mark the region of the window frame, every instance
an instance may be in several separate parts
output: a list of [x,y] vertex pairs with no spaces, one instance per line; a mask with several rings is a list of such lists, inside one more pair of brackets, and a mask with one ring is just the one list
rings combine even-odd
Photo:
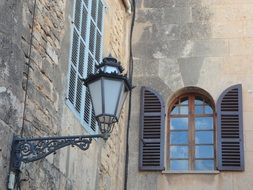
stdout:
[[[88,124],[84,119],[85,106],[86,96],[87,90],[85,86],[82,86],[80,96],[81,100],[80,107],[80,112],[77,111],[76,106],[77,86],[78,76],[83,78],[87,77],[88,69],[89,54],[93,58],[92,68],[93,66],[92,72],[95,72],[95,65],[100,63],[102,59],[103,50],[104,32],[104,26],[105,12],[106,6],[104,0],[96,0],[96,21],[92,17],[92,3],[95,0],[85,0],[88,2],[87,6],[84,0],[80,0],[81,4],[79,17],[79,29],[75,22],[75,17],[77,9],[76,10],[77,1],[79,0],[74,0],[73,5],[71,17],[70,32],[70,41],[68,61],[67,85],[66,96],[66,100],[65,102],[67,106],[79,121],[81,125],[86,131],[86,132],[90,134],[94,134],[98,133],[98,125],[94,123],[94,128],[93,130],[92,125],[95,119],[92,115],[93,109],[91,108],[92,104],[90,99],[89,118]],[[71,71],[72,68],[76,71],[75,72],[74,99],[74,104],[69,100]],[[78,33],[76,62],[76,66],[72,60],[73,44],[73,40],[74,32]],[[83,70],[82,75],[79,71],[80,47],[81,42],[84,46],[84,58],[82,70]],[[91,52],[89,48],[90,44],[90,37],[91,23],[95,24],[94,42],[93,46],[93,52]],[[82,20],[84,16],[83,11],[85,8],[87,12],[85,36],[81,37],[82,35],[82,26],[83,22]],[[97,52],[96,47],[97,49],[97,33],[101,35],[99,62],[96,58]],[[101,24],[99,29],[98,23],[99,9],[99,5],[100,1],[102,4]],[[73,65],[76,67],[74,69]]]
[[[209,173],[217,170],[217,124],[216,119],[217,121],[217,116],[215,106],[215,104],[212,99],[201,93],[195,92],[188,92],[181,94],[174,98],[170,103],[168,107],[167,118],[166,136],[167,138],[165,154],[166,153],[166,164],[167,171],[171,172],[180,173],[205,173],[205,172]],[[195,131],[196,131],[194,123],[194,119],[198,117],[212,117],[213,119],[213,142],[212,147],[213,145],[213,151],[214,155],[212,159],[214,160],[214,166],[213,170],[196,170],[194,164],[195,164],[195,160],[212,160],[209,158],[196,158],[195,155],[195,148],[197,144],[196,145],[195,138]],[[171,170],[170,167],[170,159],[171,161],[170,152],[170,133],[171,131],[170,126],[170,122],[171,118],[185,118],[187,117],[188,119],[188,123],[189,121],[187,132],[188,130],[188,144],[180,145],[181,146],[187,146],[188,148],[188,170]],[[205,103],[206,102],[212,108],[213,112],[212,114],[196,114],[194,109],[195,105],[194,100],[197,96],[201,97]],[[188,114],[179,114],[175,115],[175,114],[171,116],[171,112],[174,106],[184,97],[188,97],[188,108],[189,106]],[[200,146],[205,145],[203,146],[207,146],[207,144],[201,144]],[[179,160],[181,159],[176,158],[175,160]],[[185,160],[187,159],[182,158],[181,160]],[[206,131],[212,131],[210,130],[203,130]]]

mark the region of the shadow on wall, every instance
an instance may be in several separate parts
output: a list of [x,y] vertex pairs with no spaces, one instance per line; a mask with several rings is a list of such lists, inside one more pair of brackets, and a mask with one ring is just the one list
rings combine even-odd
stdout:
[[[154,3],[151,1],[143,1],[139,6],[137,13],[136,23],[133,42],[134,46],[134,56],[136,61],[134,75],[140,77],[146,77],[155,76],[161,78],[161,80],[173,90],[187,86],[197,84],[201,68],[205,60],[205,56],[211,55],[215,51],[211,41],[206,39],[211,38],[211,29],[210,18],[213,16],[208,7],[202,5],[200,1],[190,0],[192,1],[168,1],[173,3],[169,3],[165,0],[161,0]],[[145,80],[143,80],[144,84],[145,85]]]

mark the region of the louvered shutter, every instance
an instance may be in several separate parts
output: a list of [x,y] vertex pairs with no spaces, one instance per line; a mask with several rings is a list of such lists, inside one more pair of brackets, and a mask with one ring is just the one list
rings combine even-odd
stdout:
[[218,169],[226,171],[232,170],[230,171],[239,170],[244,170],[244,162],[243,139],[243,128],[242,105],[242,85],[234,85],[224,91],[219,98],[217,104],[217,111],[218,127],[217,131],[218,137]]
[[103,35],[104,10],[105,6],[104,5],[103,0],[75,0],[75,4],[73,12],[72,36],[71,49],[71,54],[69,62],[69,77],[68,98],[67,104],[79,119],[88,132],[92,134],[94,133],[98,133],[98,127],[95,120],[90,95],[88,92],[87,88],[82,85],[80,78],[86,78],[90,74],[95,72],[95,65],[99,65],[102,59]]
[[165,112],[164,103],[161,97],[158,93],[151,89],[146,87],[142,87],[141,92],[141,102],[140,135],[140,146],[139,169],[142,170],[164,170],[164,128]]

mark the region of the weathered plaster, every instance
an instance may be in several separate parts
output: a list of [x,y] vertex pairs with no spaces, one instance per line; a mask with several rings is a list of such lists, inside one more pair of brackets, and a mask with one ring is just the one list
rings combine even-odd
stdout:
[[[134,47],[134,78],[133,82],[137,86],[133,94],[132,107],[132,117],[130,134],[131,140],[130,148],[132,152],[130,154],[129,178],[128,189],[151,190],[160,190],[167,189],[180,190],[187,189],[191,190],[214,189],[225,190],[230,189],[237,190],[241,189],[245,190],[249,189],[253,185],[252,181],[253,171],[251,165],[253,144],[250,140],[252,137],[251,116],[253,113],[253,107],[251,102],[253,85],[252,75],[253,71],[252,64],[252,35],[253,25],[252,12],[253,0],[159,0],[155,1],[149,0],[137,0],[137,10],[134,34],[135,38],[133,43]],[[243,90],[243,100],[245,157],[246,167],[244,172],[221,172],[218,174],[163,174],[160,172],[138,172],[139,142],[140,86],[150,86],[161,94],[166,103],[171,101],[173,94],[184,87],[193,86],[201,88],[205,90],[211,95],[215,103],[223,91],[230,86],[238,83],[242,84]],[[170,106],[166,104],[166,109]]]

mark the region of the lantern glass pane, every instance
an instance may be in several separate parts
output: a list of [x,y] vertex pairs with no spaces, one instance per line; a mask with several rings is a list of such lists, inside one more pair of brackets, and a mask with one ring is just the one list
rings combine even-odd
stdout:
[[102,95],[101,90],[102,92],[101,84],[101,80],[102,79],[98,80],[89,84],[89,89],[91,97],[93,104],[95,115],[99,115],[102,114]]
[[118,98],[120,94],[121,86],[123,81],[119,80],[114,80],[105,78],[103,79],[104,95],[104,102],[105,108],[104,106],[105,111],[104,114],[107,115],[114,115],[114,117],[116,112],[117,106]]
[[117,119],[119,119],[119,118],[123,105],[128,93],[127,92],[125,89],[125,85],[123,85],[121,91],[120,98],[119,96],[119,101],[116,114]]
[[109,66],[105,66],[104,68],[104,72],[107,73],[117,73],[118,75],[119,71],[117,67]]

